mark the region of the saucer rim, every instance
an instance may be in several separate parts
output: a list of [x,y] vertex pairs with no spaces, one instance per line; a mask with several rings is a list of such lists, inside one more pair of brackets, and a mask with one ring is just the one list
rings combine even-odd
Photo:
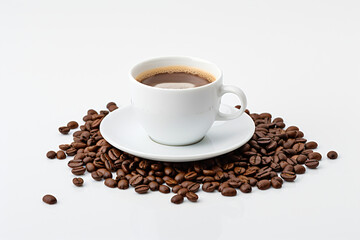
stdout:
[[[117,143],[111,137],[103,135],[103,127],[110,118],[111,114],[116,112],[118,113],[126,109],[131,108],[131,103],[120,107],[105,117],[102,121],[100,125],[100,132],[105,140],[115,147],[122,151],[123,151],[136,156],[151,160],[159,161],[186,162],[190,161],[203,160],[211,158],[228,153],[242,146],[248,142],[254,134],[255,130],[255,124],[249,115],[245,113],[239,117],[246,117],[251,120],[251,124],[252,130],[249,132],[241,143],[235,144],[230,147],[224,149],[220,151],[213,152],[201,154],[181,155],[159,155],[148,153],[142,151],[129,149],[127,147],[121,146]],[[173,148],[181,147],[185,148],[194,145],[182,146],[170,146],[166,145],[166,147]],[[230,105],[221,103],[221,105],[228,106]],[[207,137],[206,134],[200,142]],[[150,139],[152,141],[150,137],[147,135]],[[153,143],[160,144],[155,142]]]

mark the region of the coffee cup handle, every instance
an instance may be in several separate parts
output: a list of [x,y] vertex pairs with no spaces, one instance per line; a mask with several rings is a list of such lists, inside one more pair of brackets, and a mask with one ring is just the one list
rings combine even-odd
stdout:
[[236,95],[239,99],[241,103],[241,108],[237,111],[233,113],[228,114],[220,112],[220,110],[218,110],[218,113],[215,120],[218,121],[225,121],[235,119],[239,117],[243,114],[246,109],[247,105],[247,100],[245,95],[243,91],[239,88],[235,86],[227,85],[222,85],[219,92],[219,97],[221,98],[224,94],[228,93],[232,93]]

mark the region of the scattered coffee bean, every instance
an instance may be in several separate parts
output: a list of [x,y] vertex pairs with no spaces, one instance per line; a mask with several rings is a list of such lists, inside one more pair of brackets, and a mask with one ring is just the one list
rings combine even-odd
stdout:
[[59,150],[56,154],[57,159],[61,160],[66,158],[65,152],[61,150]]
[[54,151],[50,151],[48,152],[47,152],[46,156],[48,157],[46,158],[53,159],[57,157],[57,153]]
[[304,166],[300,165],[295,165],[294,168],[295,173],[298,174],[304,174],[306,170]]
[[143,194],[148,192],[149,188],[149,186],[147,185],[139,185],[135,187],[135,191],[140,194]]
[[262,180],[261,180],[257,182],[257,185],[258,189],[263,190],[269,189],[271,185],[270,181],[268,180],[264,180],[266,179]]
[[305,144],[305,148],[308,149],[315,149],[319,146],[318,145],[316,142],[312,141],[309,142],[308,142]]
[[318,161],[314,159],[310,159],[306,161],[305,164],[308,168],[313,169],[317,168],[319,165],[319,161]]
[[71,129],[75,129],[78,128],[79,125],[78,124],[76,121],[70,121],[67,125],[67,127]]
[[63,126],[64,127],[59,127],[59,129],[58,129],[61,134],[65,134],[64,135],[69,133],[70,129],[71,128],[67,127]]
[[117,181],[111,178],[106,178],[108,179],[105,179],[104,183],[107,187],[112,188],[114,188],[119,184],[116,182]]
[[183,202],[184,198],[182,195],[177,194],[175,195],[171,198],[171,202],[175,204],[179,204]]
[[250,184],[248,183],[243,183],[240,187],[240,191],[244,193],[250,193],[252,190],[252,188]]
[[192,202],[197,202],[198,198],[198,195],[196,193],[192,192],[187,192],[186,195],[187,199]]
[[54,204],[58,203],[57,202],[57,199],[52,195],[48,194],[42,197],[44,198],[42,198],[43,202],[44,202],[51,205]]
[[72,180],[74,185],[79,187],[83,185],[84,181],[83,179],[79,177],[80,178],[73,178],[73,180]]
[[[59,153],[49,152],[46,157],[63,159],[67,156],[75,156],[68,164],[75,175],[81,175],[88,171],[94,180],[99,181],[105,178],[105,185],[112,188],[127,189],[131,185],[139,193],[145,193],[151,190],[169,194],[171,190],[178,195],[173,196],[176,202],[182,202],[185,195],[190,201],[195,201],[199,198],[195,193],[201,187],[204,192],[213,192],[217,189],[223,196],[236,196],[238,187],[242,193],[250,193],[255,185],[261,190],[271,188],[281,188],[283,183],[282,177],[287,181],[294,181],[296,174],[305,173],[304,163],[308,168],[317,168],[321,159],[321,154],[312,150],[317,148],[317,142],[308,142],[304,138],[304,133],[295,126],[285,127],[284,120],[280,117],[272,119],[271,114],[267,113],[255,114],[246,109],[246,113],[255,121],[255,132],[251,140],[241,147],[230,153],[207,160],[184,163],[177,163],[153,161],[142,159],[117,149],[109,144],[102,136],[99,130],[100,123],[108,113],[117,109],[116,103],[110,102],[106,106],[109,111],[96,111],[91,108],[83,118],[85,123],[80,126],[80,130],[73,133],[73,142],[69,144],[61,144]],[[66,127],[59,128],[60,133],[67,134],[70,130],[80,125],[72,120]],[[112,179],[112,172],[116,172],[116,178]],[[328,157],[332,158],[335,154],[329,152]]]
[[159,187],[159,191],[162,193],[170,193],[170,188],[168,186],[164,185],[160,185]]
[[235,188],[231,187],[227,187],[225,188],[221,191],[221,194],[224,196],[236,196],[237,193]]
[[330,159],[337,159],[338,155],[337,152],[333,151],[330,151],[327,153],[327,157]]
[[296,178],[296,174],[293,172],[288,171],[284,171],[281,173],[281,177],[286,181],[289,182],[293,182]]

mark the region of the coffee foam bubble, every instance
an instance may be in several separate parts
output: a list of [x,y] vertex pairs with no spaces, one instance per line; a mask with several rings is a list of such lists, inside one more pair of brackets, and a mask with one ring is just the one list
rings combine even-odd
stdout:
[[199,76],[200,77],[207,80],[207,81],[212,82],[216,80],[216,79],[213,75],[202,70],[197,68],[186,66],[167,66],[165,67],[161,67],[148,70],[138,75],[135,79],[140,82],[148,78],[158,74],[167,73],[187,73]]

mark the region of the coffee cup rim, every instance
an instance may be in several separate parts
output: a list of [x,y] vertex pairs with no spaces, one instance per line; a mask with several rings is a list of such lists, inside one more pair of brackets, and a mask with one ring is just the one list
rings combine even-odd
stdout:
[[[158,91],[180,92],[187,91],[196,91],[205,88],[210,87],[215,84],[221,79],[223,75],[222,71],[216,64],[206,60],[200,58],[188,56],[175,55],[173,56],[162,56],[150,58],[144,60],[138,63],[131,68],[129,72],[129,78],[133,81],[135,81],[138,86],[140,86],[144,87]],[[210,72],[216,79],[208,84],[202,86],[191,88],[179,89],[161,88],[149,86],[138,81],[134,75],[134,70],[145,64],[147,64],[156,61],[161,61],[168,60],[171,59],[180,59],[201,62],[213,67],[217,72],[218,73],[214,74]],[[185,64],[179,64],[182,66],[188,66]],[[204,71],[207,71],[200,68],[198,68]],[[143,72],[147,70],[142,71]]]

